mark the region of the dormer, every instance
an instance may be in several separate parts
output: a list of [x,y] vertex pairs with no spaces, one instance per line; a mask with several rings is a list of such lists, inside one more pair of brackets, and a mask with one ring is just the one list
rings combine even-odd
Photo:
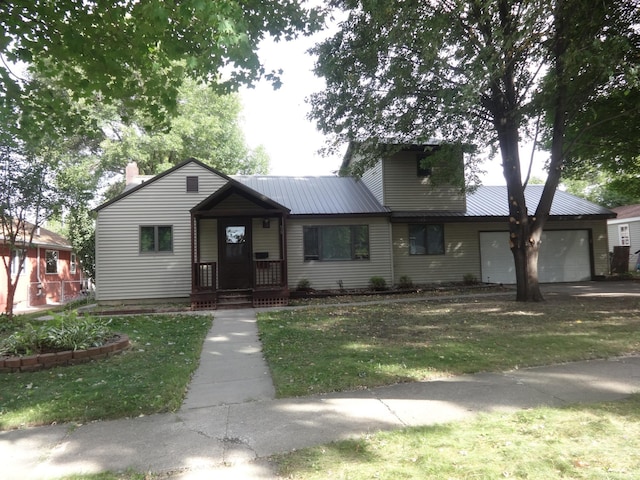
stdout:
[[[462,149],[449,145],[434,142],[427,144],[389,147],[389,154],[379,154],[368,163],[373,166],[364,169],[361,179],[381,204],[396,212],[401,211],[466,212],[466,196],[463,188],[464,182],[464,167]],[[342,165],[341,172],[351,172],[364,157],[357,144],[351,144]]]

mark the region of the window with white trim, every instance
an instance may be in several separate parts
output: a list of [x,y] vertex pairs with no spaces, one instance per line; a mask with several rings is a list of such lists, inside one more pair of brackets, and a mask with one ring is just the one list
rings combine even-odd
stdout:
[[70,274],[76,274],[77,268],[77,258],[75,253],[71,253],[70,260]]
[[627,224],[623,224],[618,226],[619,237],[620,245],[623,246],[631,246],[630,237],[629,225]]
[[21,249],[17,250],[13,250],[11,253],[11,258],[10,269],[11,275],[16,275],[19,271],[20,275],[25,273],[25,269],[26,261],[22,264],[22,268],[20,268],[20,263],[24,256],[24,250]]
[[173,235],[172,226],[168,225],[157,225],[153,226],[140,226],[140,253],[167,253],[173,251]]
[[46,268],[45,270],[46,274],[58,274],[58,268],[59,252],[54,250],[46,250],[45,255]]

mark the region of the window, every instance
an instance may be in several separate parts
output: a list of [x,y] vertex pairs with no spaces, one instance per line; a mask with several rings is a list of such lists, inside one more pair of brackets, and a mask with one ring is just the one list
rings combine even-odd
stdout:
[[199,177],[197,176],[187,176],[186,179],[186,191],[189,192],[198,192],[199,190]]
[[414,224],[409,226],[410,255],[441,255],[445,253],[444,244],[444,228],[442,224]]
[[45,254],[46,268],[46,274],[58,274],[58,266],[59,252],[51,250],[46,250]]
[[20,275],[25,273],[25,266],[26,262],[22,264],[22,268],[20,270],[20,262],[24,257],[24,250],[13,250],[11,254],[11,258],[10,271],[11,275],[16,275],[19,271]]
[[304,260],[319,260],[323,261],[342,260],[364,260],[369,259],[369,231],[367,225],[358,225],[356,226],[312,226],[303,228]]
[[173,248],[173,241],[172,226],[140,226],[140,253],[172,252]]
[[76,274],[77,268],[77,258],[75,253],[71,253],[70,260],[70,274]]
[[436,152],[440,150],[441,146],[434,146],[430,147],[426,147],[429,149],[423,151],[416,154],[417,172],[417,177],[429,177],[432,173],[432,169],[430,163],[425,161],[428,157],[433,156]]
[[620,245],[623,246],[629,246],[631,245],[630,238],[629,225],[627,224],[622,224],[624,225],[619,225],[618,229],[619,231],[619,237]]

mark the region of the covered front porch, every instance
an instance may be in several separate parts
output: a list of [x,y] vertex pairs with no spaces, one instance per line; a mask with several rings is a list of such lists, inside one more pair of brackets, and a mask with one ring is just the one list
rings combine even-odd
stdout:
[[229,184],[191,210],[191,240],[192,274],[191,305],[194,310],[225,308],[282,306],[288,304],[289,296],[286,257],[286,221],[289,210],[246,187],[236,184]]

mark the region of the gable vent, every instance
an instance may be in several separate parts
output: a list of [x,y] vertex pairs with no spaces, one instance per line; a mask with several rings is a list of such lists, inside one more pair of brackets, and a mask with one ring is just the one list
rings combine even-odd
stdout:
[[189,192],[198,192],[199,190],[199,177],[197,176],[187,176],[186,179],[186,191]]

